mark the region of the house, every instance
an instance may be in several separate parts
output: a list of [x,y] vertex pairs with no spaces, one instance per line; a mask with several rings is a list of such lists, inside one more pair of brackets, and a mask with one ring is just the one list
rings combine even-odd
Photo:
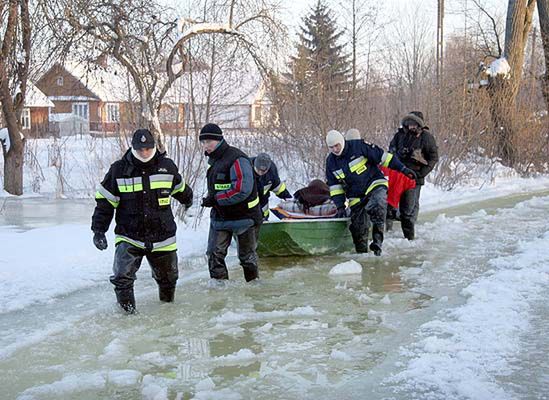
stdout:
[[[54,105],[47,97],[44,93],[39,90],[32,82],[27,81],[27,86],[25,98],[25,103],[22,111],[21,120],[22,132],[25,137],[48,137],[51,133],[49,122],[49,114]],[[1,125],[0,126],[5,126],[4,121],[0,121]]]
[[[66,63],[62,65],[57,63],[40,78],[37,85],[55,105],[50,117],[60,128],[60,133],[90,133],[96,135],[117,134],[121,131],[132,131],[135,127],[138,99],[132,82],[124,70],[87,64]],[[266,95],[266,90],[259,80],[239,71],[223,74],[224,85],[215,85],[216,89],[214,95],[206,96],[208,74],[206,68],[201,68],[192,74],[194,91],[192,97],[189,90],[191,74],[187,74],[176,81],[164,98],[159,117],[162,129],[167,134],[180,134],[186,130],[194,128],[195,123],[200,126],[206,122],[206,110],[209,111],[209,121],[216,121],[226,129],[250,130],[264,126],[270,112],[270,103]],[[206,98],[210,98],[210,106],[206,106]]]
[[[51,115],[52,120],[60,124],[71,120],[75,128],[71,133],[118,133],[124,124],[130,122],[132,106],[131,96],[129,92],[126,77],[117,71],[108,71],[97,66],[93,65],[70,63],[63,64],[56,63],[37,81],[37,86],[44,92],[54,105]],[[62,129],[61,134],[66,134]]]
[[182,77],[180,85],[184,88],[180,89],[187,101],[185,120],[187,129],[194,129],[201,126],[207,122],[215,122],[225,130],[242,131],[251,131],[266,127],[273,123],[275,117],[272,113],[273,108],[265,83],[255,75],[245,71],[224,71],[220,80],[214,83],[211,93],[207,93],[209,74],[193,74],[193,95],[187,88],[191,86],[185,83],[187,77]]

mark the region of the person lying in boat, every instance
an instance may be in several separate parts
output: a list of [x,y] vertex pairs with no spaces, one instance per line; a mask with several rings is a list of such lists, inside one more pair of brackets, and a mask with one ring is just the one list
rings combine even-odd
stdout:
[[307,186],[297,190],[294,194],[293,199],[280,202],[276,207],[272,209],[274,215],[281,219],[313,219],[334,218],[337,212],[337,208],[331,199],[328,185],[320,179],[314,179]]
[[268,154],[264,153],[260,153],[255,157],[250,159],[254,167],[254,174],[256,181],[259,198],[260,206],[262,210],[264,222],[269,219],[269,201],[270,193],[273,192],[278,197],[282,199],[288,199],[293,198],[287,189],[285,183],[280,178],[277,167]]
[[326,176],[330,191],[330,195],[338,209],[337,217],[346,217],[345,202],[347,198],[351,214],[351,223],[349,227],[357,253],[364,253],[368,251],[368,216],[373,225],[373,240],[369,247],[377,257],[381,255],[384,232],[384,226],[387,207],[387,192],[388,182],[378,167],[383,166],[400,172],[412,179],[416,177],[415,172],[404,165],[396,157],[377,146],[366,142],[360,139],[345,141],[344,137],[338,130],[332,130],[327,133],[326,142],[330,152],[326,160]]

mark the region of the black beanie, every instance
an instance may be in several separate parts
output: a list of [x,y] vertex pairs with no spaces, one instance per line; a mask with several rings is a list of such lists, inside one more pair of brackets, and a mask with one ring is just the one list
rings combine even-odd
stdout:
[[220,141],[223,140],[223,134],[221,128],[216,124],[212,123],[208,123],[202,127],[200,131],[199,138],[200,141],[209,139],[214,140]]

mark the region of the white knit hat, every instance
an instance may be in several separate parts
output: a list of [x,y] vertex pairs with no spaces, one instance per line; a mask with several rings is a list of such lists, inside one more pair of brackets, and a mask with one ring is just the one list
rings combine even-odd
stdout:
[[331,130],[327,133],[326,138],[326,142],[329,147],[335,146],[338,143],[344,146],[345,142],[344,137],[339,131],[335,130]]
[[354,128],[350,129],[346,132],[345,137],[346,140],[354,140],[361,139],[361,135],[359,130]]

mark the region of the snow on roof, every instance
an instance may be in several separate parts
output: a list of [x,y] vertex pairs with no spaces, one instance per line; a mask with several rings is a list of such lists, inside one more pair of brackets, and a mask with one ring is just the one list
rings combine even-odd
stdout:
[[32,82],[28,81],[27,84],[25,99],[25,107],[53,107],[55,106],[52,101],[50,101],[46,95],[35,86]]
[[[130,92],[128,84],[127,73],[122,69],[111,66],[104,68],[94,64],[86,63],[66,62],[63,66],[69,73],[79,80],[103,102],[125,102],[129,100]],[[131,92],[135,95],[136,91],[132,88]]]
[[487,69],[486,72],[489,76],[495,77],[499,75],[503,75],[504,78],[508,78],[510,74],[511,70],[511,69],[508,62],[505,57],[503,57],[493,61]]
[[[67,71],[85,85],[103,102],[126,102],[129,98],[129,91],[135,97],[137,93],[131,80],[124,69],[111,67],[105,69],[92,64],[78,63],[67,63],[63,66]],[[223,70],[216,80],[211,100],[213,104],[226,105],[249,105],[264,98],[265,90],[261,79],[258,74],[254,74],[247,70]],[[191,74],[186,73],[173,84],[163,99],[163,104],[174,104],[191,103],[190,92],[190,86]],[[196,105],[206,103],[209,74],[205,69],[192,73],[195,100]]]

